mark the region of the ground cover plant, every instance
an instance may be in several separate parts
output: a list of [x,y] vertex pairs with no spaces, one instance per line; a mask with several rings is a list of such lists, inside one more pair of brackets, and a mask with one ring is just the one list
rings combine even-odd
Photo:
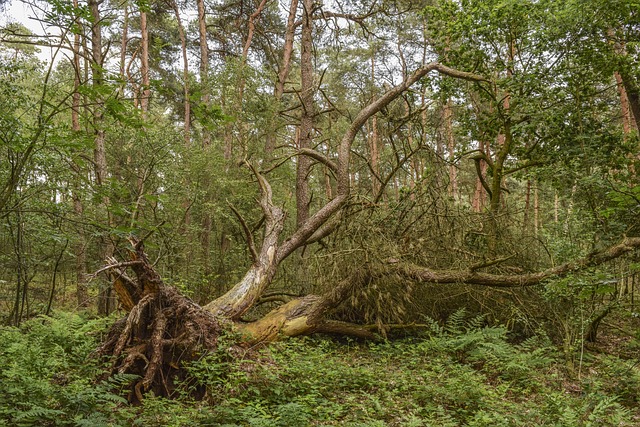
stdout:
[[[190,363],[188,370],[190,374],[181,385],[182,395],[169,399],[148,393],[139,405],[131,406],[125,400],[129,378],[113,376],[106,380],[99,375],[105,370],[94,350],[106,328],[106,320],[88,320],[76,315],[57,313],[51,318],[35,318],[18,328],[3,328],[0,334],[0,425],[15,426],[248,426],[562,426],[634,426],[640,422],[640,367],[637,362],[637,342],[628,342],[627,351],[635,352],[636,360],[593,352],[584,355],[580,372],[569,371],[561,353],[543,334],[515,343],[503,326],[487,326],[483,318],[471,318],[460,310],[441,326],[432,321],[419,336],[376,342],[311,338],[284,341],[262,349],[259,358],[230,359],[225,352],[209,353]],[[191,389],[205,387],[203,399],[193,401]]]

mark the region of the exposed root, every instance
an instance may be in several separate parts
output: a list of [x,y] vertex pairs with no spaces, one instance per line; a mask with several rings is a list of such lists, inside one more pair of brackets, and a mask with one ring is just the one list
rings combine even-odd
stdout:
[[[137,375],[138,379],[132,383],[128,399],[132,402],[139,402],[144,394],[151,391],[156,395],[172,396],[182,380],[186,378],[185,364],[199,358],[204,352],[213,351],[217,348],[218,338],[222,330],[220,322],[212,315],[171,287],[162,287],[156,293],[145,295],[132,309],[124,320],[116,323],[112,328],[106,341],[99,350],[100,355],[111,358],[112,364],[109,374],[121,373]],[[205,390],[192,390],[196,397]]]

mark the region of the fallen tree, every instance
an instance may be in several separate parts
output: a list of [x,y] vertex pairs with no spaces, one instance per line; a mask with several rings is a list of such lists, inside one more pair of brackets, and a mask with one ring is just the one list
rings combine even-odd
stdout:
[[[252,259],[252,264],[242,279],[225,294],[201,307],[164,283],[147,258],[142,241],[131,239],[130,259],[120,262],[112,259],[103,270],[110,274],[122,308],[128,312],[126,318],[116,323],[100,350],[101,354],[112,359],[111,373],[135,373],[139,378],[132,386],[130,400],[141,400],[145,392],[152,391],[157,395],[172,395],[176,386],[176,379],[182,379],[184,363],[197,358],[204,353],[218,349],[220,332],[227,326],[238,334],[238,345],[229,349],[231,355],[245,347],[271,342],[280,338],[316,333],[344,334],[364,338],[376,338],[374,328],[331,319],[332,312],[357,288],[389,275],[420,283],[465,283],[489,286],[509,287],[534,285],[552,277],[560,276],[606,262],[640,247],[640,238],[625,238],[621,243],[576,261],[537,273],[505,276],[479,272],[493,263],[473,266],[465,271],[437,271],[398,260],[390,260],[379,265],[364,265],[322,295],[309,295],[289,301],[254,322],[247,323],[240,320],[260,299],[273,281],[280,264],[298,249],[331,233],[339,213],[346,207],[350,194],[350,157],[352,145],[357,134],[368,119],[381,110],[427,74],[434,71],[444,75],[481,84],[487,81],[483,76],[451,69],[439,63],[430,63],[421,67],[363,109],[353,120],[343,136],[337,150],[337,158],[331,159],[319,152],[309,149],[301,150],[297,155],[306,156],[326,166],[335,176],[337,192],[334,197],[312,215],[287,237],[283,238],[286,213],[273,203],[271,186],[265,176],[250,163],[244,163],[252,171],[260,190],[259,202],[264,218],[262,244],[256,245],[253,234],[240,214],[234,210],[244,230]],[[135,278],[127,276],[127,268],[134,272]]]

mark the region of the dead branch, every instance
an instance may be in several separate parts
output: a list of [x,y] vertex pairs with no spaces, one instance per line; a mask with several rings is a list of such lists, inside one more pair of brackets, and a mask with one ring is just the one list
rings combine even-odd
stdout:
[[537,285],[548,279],[556,277],[563,277],[575,272],[600,265],[640,248],[640,236],[631,238],[625,238],[619,243],[603,250],[595,252],[577,260],[565,263],[555,267],[535,273],[515,275],[504,275],[478,272],[473,270],[455,270],[443,271],[433,270],[410,263],[402,262],[390,264],[371,272],[374,277],[382,277],[389,274],[396,274],[419,283],[463,283],[473,285],[508,288],[532,286]]

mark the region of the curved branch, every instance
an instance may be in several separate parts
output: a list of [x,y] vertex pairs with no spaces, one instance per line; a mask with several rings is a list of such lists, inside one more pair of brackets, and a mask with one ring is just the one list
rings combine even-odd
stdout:
[[265,219],[265,233],[260,251],[253,263],[243,278],[226,293],[203,307],[214,315],[226,317],[233,320],[239,318],[257,302],[274,277],[278,263],[275,256],[278,245],[278,241],[284,227],[285,214],[281,209],[273,204],[271,187],[266,179],[251,163],[244,161],[245,165],[251,169],[258,182],[261,194],[260,203]]
[[256,250],[254,241],[253,236],[246,222],[242,216],[232,204],[228,200],[227,203],[232,211],[238,219],[242,227],[246,237],[247,241],[247,245],[251,255],[253,263],[256,263],[258,260],[258,255]]
[[447,270],[443,271],[433,270],[410,263],[397,262],[385,265],[383,269],[372,274],[377,277],[381,277],[391,274],[396,274],[414,281],[422,283],[435,283],[439,284],[452,283],[461,283],[476,285],[507,288],[533,286],[553,277],[562,277],[574,272],[600,265],[640,248],[640,236],[631,238],[625,238],[619,243],[601,251],[595,252],[577,260],[565,263],[555,267],[535,273],[516,275],[503,275],[478,272],[474,269],[464,270]]
[[359,131],[368,119],[380,111],[422,78],[432,71],[436,71],[444,75],[459,79],[478,82],[485,82],[489,80],[479,74],[456,70],[437,62],[432,62],[422,66],[408,76],[399,84],[386,92],[359,112],[343,136],[339,145],[337,154],[338,156],[336,168],[337,191],[335,197],[304,222],[280,247],[277,254],[277,262],[282,261],[294,251],[306,243],[309,238],[331,217],[338,211],[343,208],[348,199],[350,191],[349,168],[351,147]]
[[338,172],[338,166],[330,159],[324,154],[312,149],[308,148],[302,148],[298,150],[298,154],[307,156],[325,165],[334,172]]

